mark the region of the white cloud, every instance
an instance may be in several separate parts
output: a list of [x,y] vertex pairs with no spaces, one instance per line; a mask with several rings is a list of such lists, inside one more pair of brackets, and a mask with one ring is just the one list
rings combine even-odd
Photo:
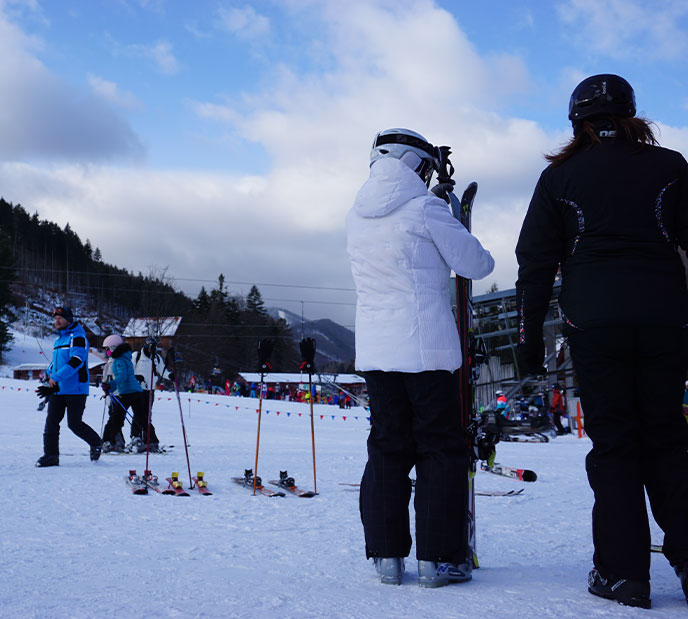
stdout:
[[112,54],[116,56],[121,55],[136,59],[143,59],[154,67],[156,71],[165,75],[174,75],[179,72],[180,66],[174,54],[172,44],[164,40],[159,40],[154,43],[144,44],[139,43],[135,44],[122,45],[110,35],[106,34],[106,41]]
[[227,8],[221,7],[218,11],[219,27],[241,38],[248,39],[262,38],[266,36],[270,33],[270,21],[266,16],[259,14],[251,5],[247,5],[242,8]]
[[108,81],[93,74],[88,74],[88,82],[93,92],[103,99],[119,107],[130,109],[141,109],[143,106],[142,102],[132,93],[127,91],[122,91],[115,82]]
[[0,159],[7,160],[42,157],[84,160],[99,160],[122,156],[140,156],[143,150],[140,141],[126,122],[104,103],[85,93],[80,92],[54,75],[35,55],[42,45],[39,39],[27,36],[6,18],[0,9],[0,56],[4,61],[0,64],[0,90],[4,94],[0,111]]
[[557,6],[559,15],[563,22],[570,27],[571,35],[583,49],[590,53],[601,53],[616,59],[630,59],[644,61],[651,59],[680,59],[688,50],[688,37],[685,30],[678,26],[678,21],[688,16],[688,3],[682,0],[668,0],[660,3],[655,0],[568,0]]
[[[449,14],[428,0],[352,0],[342,12],[341,2],[294,0],[288,4],[295,25],[306,19],[317,22],[316,42],[328,59],[311,72],[297,73],[290,65],[275,63],[253,92],[218,96],[214,101],[190,101],[198,116],[218,123],[218,129],[259,145],[269,157],[268,171],[260,176],[197,173],[180,170],[163,171],[115,169],[103,166],[58,166],[42,169],[16,164],[0,165],[0,182],[5,198],[38,209],[41,216],[67,223],[103,251],[104,259],[138,272],[156,263],[178,276],[212,278],[222,271],[230,279],[348,287],[352,284],[345,248],[344,217],[368,172],[368,153],[373,135],[384,127],[405,126],[419,131],[436,144],[451,144],[458,188],[475,179],[480,185],[474,216],[474,231],[498,260],[495,274],[474,287],[479,294],[495,280],[502,289],[512,287],[516,276],[514,249],[520,225],[540,170],[546,165],[540,154],[554,148],[562,136],[548,135],[533,122],[501,115],[501,99],[518,95],[530,82],[528,70],[517,56],[505,54],[482,57]],[[347,325],[352,323],[350,308],[348,317],[336,316]]]

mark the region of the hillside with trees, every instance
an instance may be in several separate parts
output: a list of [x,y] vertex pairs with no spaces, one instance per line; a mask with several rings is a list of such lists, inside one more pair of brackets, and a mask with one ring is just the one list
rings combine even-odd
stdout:
[[294,371],[298,366],[299,355],[290,328],[284,320],[271,317],[266,310],[259,290],[255,285],[246,296],[233,295],[226,289],[224,276],[220,275],[216,286],[208,292],[204,287],[194,300],[172,286],[164,268],[147,274],[135,274],[103,261],[100,250],[87,240],[83,242],[68,224],[63,228],[0,198],[0,356],[9,339],[8,328],[20,308],[38,312],[48,325],[51,302],[75,307],[80,317],[89,316],[91,345],[98,346],[109,332],[121,332],[131,317],[182,316],[182,321],[174,342],[187,368],[201,378],[221,384],[240,370],[255,370],[257,341],[270,336],[276,342],[272,363],[274,371]]

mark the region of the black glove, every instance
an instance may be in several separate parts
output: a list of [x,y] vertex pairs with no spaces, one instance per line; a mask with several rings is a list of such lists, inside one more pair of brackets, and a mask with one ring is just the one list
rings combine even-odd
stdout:
[[257,347],[259,366],[259,371],[262,373],[266,373],[272,370],[271,366],[269,362],[269,358],[274,348],[274,341],[270,339],[259,340]]
[[168,372],[168,380],[174,382],[175,378],[175,374],[172,372]]
[[543,365],[544,353],[544,345],[540,344],[534,347],[519,345],[517,348],[517,360],[520,374],[522,378],[531,375],[537,376],[546,375],[548,371]]
[[46,399],[55,394],[60,390],[58,386],[51,387],[48,385],[40,385],[36,390],[36,392],[41,398]]
[[103,382],[102,384],[101,382],[101,387],[106,396],[107,395],[108,395],[110,391],[110,386],[108,382]]
[[140,383],[146,382],[145,381],[145,379],[143,375],[138,374],[134,376],[139,382]]
[[448,182],[440,183],[431,188],[431,192],[441,199],[445,201],[449,204],[450,202],[449,194],[451,194],[454,188],[455,183],[452,179]]
[[300,341],[300,348],[302,359],[300,369],[311,374],[315,372],[314,358],[316,350],[316,341],[312,338],[306,338]]

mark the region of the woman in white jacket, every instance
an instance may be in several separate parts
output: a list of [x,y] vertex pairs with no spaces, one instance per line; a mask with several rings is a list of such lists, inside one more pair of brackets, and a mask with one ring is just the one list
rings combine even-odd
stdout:
[[411,492],[409,471],[416,466],[416,544],[420,586],[435,587],[471,579],[466,553],[466,510],[468,457],[461,417],[457,369],[462,365],[459,337],[450,304],[449,287],[451,270],[465,278],[482,279],[492,272],[495,263],[488,251],[453,217],[447,204],[427,190],[431,178],[438,165],[437,150],[417,133],[404,129],[390,129],[377,134],[373,146],[369,179],[363,184],[347,217],[347,246],[357,293],[356,332],[356,368],[365,375],[370,401],[371,429],[368,441],[368,458],[361,486],[360,506],[368,558],[373,558],[383,583],[399,584],[411,543],[408,508]]

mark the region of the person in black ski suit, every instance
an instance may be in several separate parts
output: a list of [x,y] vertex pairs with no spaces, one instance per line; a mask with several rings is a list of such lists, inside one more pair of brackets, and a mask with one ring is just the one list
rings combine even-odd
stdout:
[[74,320],[72,309],[65,307],[57,307],[53,313],[54,325],[58,334],[53,349],[52,360],[46,371],[47,384],[38,388],[39,395],[47,400],[48,407],[43,438],[44,446],[44,454],[36,463],[37,467],[59,466],[59,444],[60,424],[66,413],[70,430],[90,445],[90,459],[97,462],[101,453],[101,441],[96,431],[82,420],[89,390],[88,351],[89,347],[83,327]]
[[594,569],[589,573],[589,592],[633,606],[650,607],[650,534],[645,499],[646,490],[654,518],[665,533],[663,549],[688,595],[688,427],[680,411],[688,361],[688,291],[680,250],[688,249],[688,165],[681,154],[658,146],[649,121],[635,117],[635,95],[627,81],[610,73],[586,78],[573,92],[568,110],[575,136],[561,151],[546,158],[551,162],[539,178],[515,249],[520,269],[516,286],[520,329],[518,355],[522,374],[544,374],[543,324],[557,270],[561,270],[560,310],[580,388],[586,431],[593,443],[585,464],[595,499],[593,510]]

